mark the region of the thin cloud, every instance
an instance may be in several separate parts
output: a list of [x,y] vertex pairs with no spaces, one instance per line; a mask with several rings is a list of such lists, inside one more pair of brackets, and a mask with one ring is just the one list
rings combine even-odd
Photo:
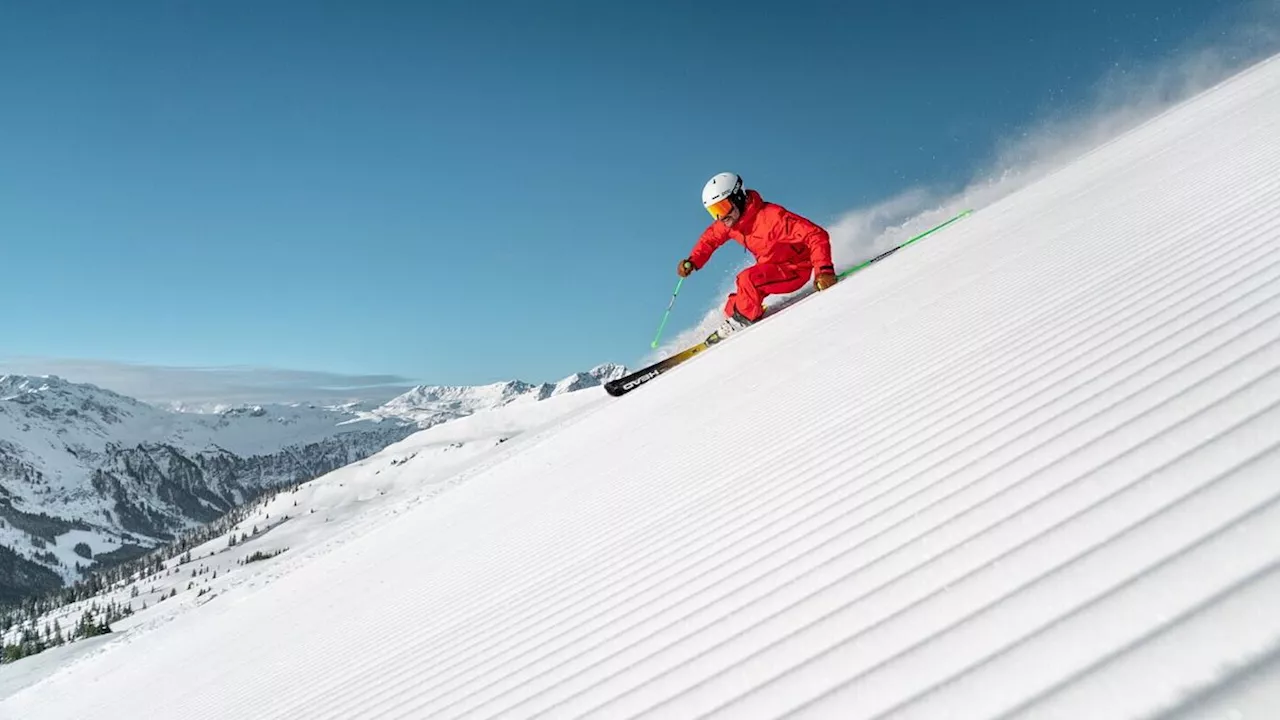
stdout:
[[273,368],[235,367],[179,367],[136,364],[87,359],[18,357],[0,359],[0,374],[55,375],[73,382],[88,383],[153,404],[194,411],[216,411],[237,405],[311,403],[326,405],[350,403],[382,403],[415,385],[408,378],[386,374],[347,374]]

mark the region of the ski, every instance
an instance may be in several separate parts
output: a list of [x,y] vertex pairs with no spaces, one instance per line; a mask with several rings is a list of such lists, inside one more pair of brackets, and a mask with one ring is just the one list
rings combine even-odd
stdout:
[[[610,396],[619,397],[653,380],[706,350],[721,341],[716,330],[705,340],[683,350],[622,377],[605,383],[605,390]],[[838,274],[837,277],[841,280],[893,254],[899,250],[958,221],[971,214],[973,210],[965,210],[952,218],[885,251],[876,256]],[[762,320],[738,332],[743,332],[754,327],[785,309],[811,296],[816,293],[809,293],[792,301],[771,309]]]
[[627,393],[634,389],[655,379],[662,374],[711,347],[712,343],[705,340],[677,353],[622,377],[605,383],[605,390],[610,396],[618,397]]
[[[719,330],[715,330],[706,339],[675,354],[605,384],[605,389],[608,394],[615,397],[621,396],[634,389],[655,379],[661,375],[724,340],[719,334]],[[795,303],[769,308],[761,319],[750,325],[737,331],[734,335],[749,331],[778,314]],[[806,295],[795,302],[802,300],[810,295]]]

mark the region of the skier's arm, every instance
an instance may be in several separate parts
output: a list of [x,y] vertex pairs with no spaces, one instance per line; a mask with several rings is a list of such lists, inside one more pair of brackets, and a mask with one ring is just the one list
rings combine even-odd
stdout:
[[713,253],[729,239],[728,230],[719,222],[715,222],[704,231],[695,245],[688,259],[693,264],[695,269],[701,269],[710,259]]
[[825,229],[801,216],[795,214],[785,210],[782,225],[785,234],[790,242],[801,242],[807,246],[811,263],[818,275],[827,272],[834,273],[834,269],[829,234]]

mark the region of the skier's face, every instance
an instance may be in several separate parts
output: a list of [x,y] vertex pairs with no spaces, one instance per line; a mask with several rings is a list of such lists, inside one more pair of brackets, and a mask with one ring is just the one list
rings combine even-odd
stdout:
[[730,212],[720,218],[720,222],[727,228],[731,228],[741,216],[740,210],[735,206],[730,211]]

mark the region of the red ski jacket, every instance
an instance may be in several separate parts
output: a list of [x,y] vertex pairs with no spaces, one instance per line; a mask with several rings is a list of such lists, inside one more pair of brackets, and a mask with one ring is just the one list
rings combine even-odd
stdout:
[[731,238],[741,244],[754,255],[758,264],[809,265],[817,269],[834,271],[828,232],[816,224],[774,203],[765,202],[756,190],[747,190],[747,206],[732,228],[727,228],[719,221],[713,222],[701,235],[689,257],[695,268],[701,269],[716,250]]

